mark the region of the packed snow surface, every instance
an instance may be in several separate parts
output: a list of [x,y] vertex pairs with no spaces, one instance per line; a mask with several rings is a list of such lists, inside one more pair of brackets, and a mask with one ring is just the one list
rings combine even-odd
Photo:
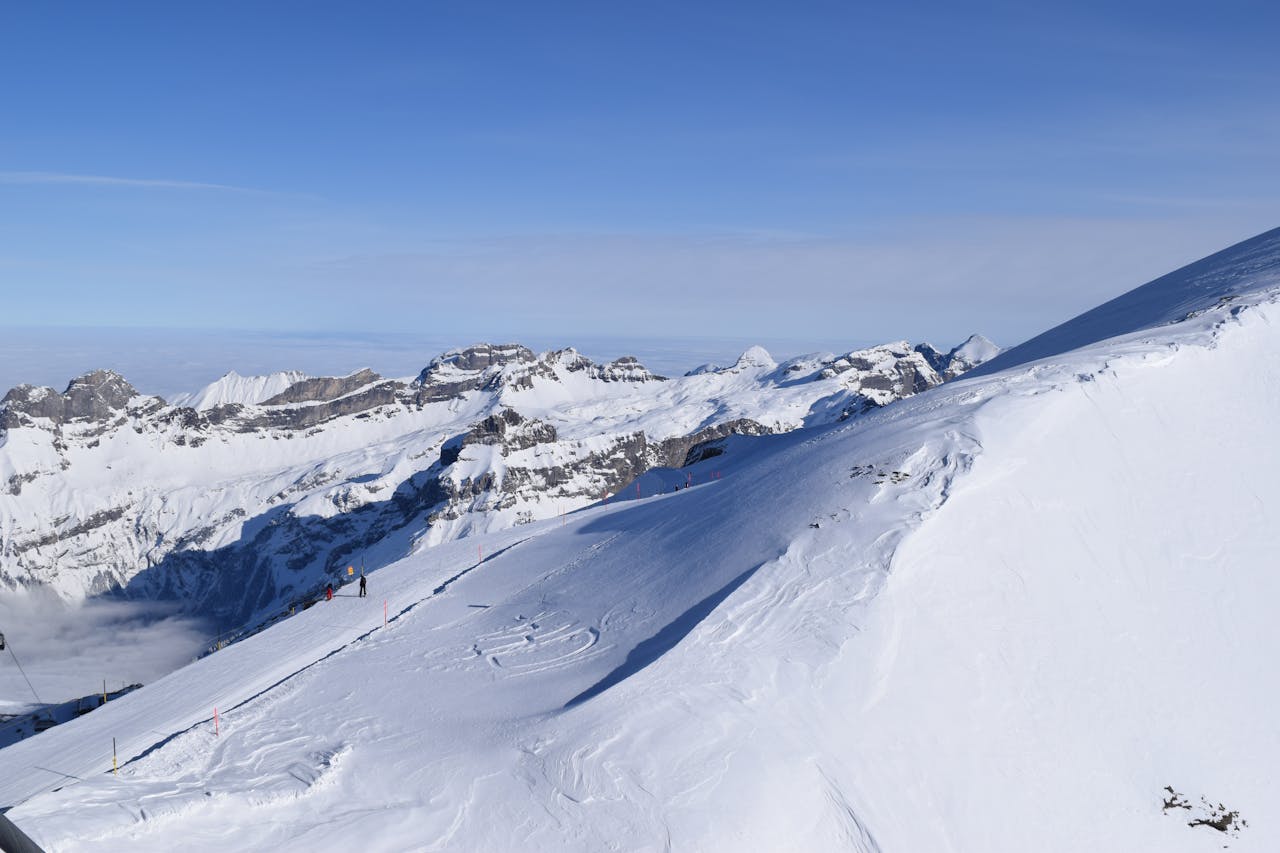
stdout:
[[[1280,341],[1276,335],[1280,231],[1214,257],[1231,300],[1198,289],[1204,267],[1163,279],[1143,299],[1177,305],[1117,337],[1109,320],[1085,315],[1061,333],[1090,345],[922,393],[857,420],[754,439],[738,437],[714,467],[692,466],[694,488],[590,509],[425,550],[371,574],[368,599],[348,585],[335,597],[77,720],[0,751],[0,807],[50,850],[578,850],[1139,851],[1278,850],[1276,687],[1280,456],[1271,447],[1280,412]],[[113,737],[123,766],[110,773]]]

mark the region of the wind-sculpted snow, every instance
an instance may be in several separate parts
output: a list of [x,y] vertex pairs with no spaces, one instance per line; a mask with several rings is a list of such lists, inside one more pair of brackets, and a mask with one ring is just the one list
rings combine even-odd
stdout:
[[[1273,819],[1280,740],[1274,723],[1280,533],[1280,456],[1269,451],[1280,410],[1280,310],[1261,276],[1236,299],[1166,326],[1061,354],[1030,366],[935,388],[862,416],[777,435],[723,437],[723,452],[676,471],[647,471],[641,483],[663,483],[662,495],[609,503],[420,551],[371,573],[369,599],[343,586],[334,597],[75,721],[0,751],[0,808],[49,850],[516,850],[1199,851],[1280,849],[1280,826]],[[521,416],[568,431],[548,407]],[[663,478],[679,473],[696,483],[672,492]],[[119,776],[109,772],[112,737],[124,762]],[[724,381],[727,374],[711,370],[689,379]]]

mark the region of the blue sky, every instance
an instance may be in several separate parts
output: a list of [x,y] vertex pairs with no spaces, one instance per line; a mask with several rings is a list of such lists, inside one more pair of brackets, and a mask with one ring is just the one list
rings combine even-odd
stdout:
[[423,340],[744,339],[863,343],[902,337],[952,344],[973,330],[1010,344],[1147,279],[1280,223],[1280,54],[1274,48],[1280,13],[1265,3],[876,4],[856,3],[85,3],[10,4],[0,15],[0,325],[12,327],[141,327],[421,335]]

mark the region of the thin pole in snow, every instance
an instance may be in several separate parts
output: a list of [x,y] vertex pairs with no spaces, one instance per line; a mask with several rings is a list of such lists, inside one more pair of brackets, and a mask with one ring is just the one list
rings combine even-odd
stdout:
[[219,736],[219,717],[216,705],[213,710],[213,718],[215,729],[215,736]]
[[387,601],[388,600],[384,599],[384,629],[387,624]]
[[113,774],[118,775],[118,768],[117,751],[116,738],[113,736]]

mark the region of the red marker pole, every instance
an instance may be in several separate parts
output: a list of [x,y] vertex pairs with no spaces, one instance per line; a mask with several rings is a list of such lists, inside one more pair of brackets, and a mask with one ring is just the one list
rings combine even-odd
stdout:
[[219,736],[219,719],[218,712],[215,706],[213,715],[215,727],[215,736]]
[[636,487],[637,498],[641,498],[641,486],[639,482],[637,480]]

